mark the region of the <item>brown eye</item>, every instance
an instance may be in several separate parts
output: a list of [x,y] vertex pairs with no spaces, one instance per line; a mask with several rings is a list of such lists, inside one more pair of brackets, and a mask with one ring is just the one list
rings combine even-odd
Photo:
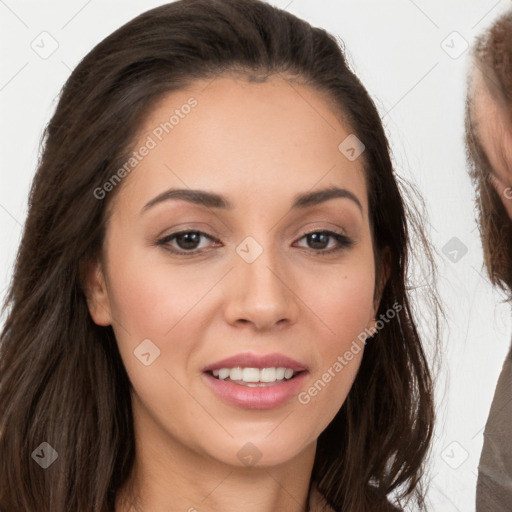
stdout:
[[[342,250],[352,246],[354,242],[349,238],[343,234],[331,231],[317,231],[308,233],[300,239],[306,239],[307,246],[320,254],[328,254]],[[328,249],[330,240],[335,240],[335,246]]]
[[172,233],[158,240],[157,245],[161,246],[173,253],[184,255],[192,255],[200,253],[201,251],[207,247],[198,247],[202,241],[202,239],[219,242],[212,237],[200,231],[194,231],[191,230],[187,231],[183,231]]
[[183,233],[175,236],[176,242],[180,249],[195,249],[197,245],[200,241],[202,235],[197,232],[186,232],[188,233]]

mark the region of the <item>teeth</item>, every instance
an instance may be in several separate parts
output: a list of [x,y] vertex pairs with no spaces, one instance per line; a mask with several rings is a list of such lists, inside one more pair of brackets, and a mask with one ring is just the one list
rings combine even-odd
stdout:
[[262,383],[263,382],[273,382],[276,380],[277,376],[277,369],[275,368],[265,368],[258,372],[258,373],[262,374],[259,376]]
[[227,378],[230,374],[230,370],[226,368],[225,368],[218,370],[218,375],[219,379],[223,380]]
[[[261,371],[259,369],[255,368],[244,368],[242,374],[242,380],[245,382],[253,382],[251,383],[259,382],[260,380]],[[230,373],[230,379],[231,377],[231,371]]]
[[233,381],[242,381],[248,383],[258,383],[256,382],[269,383],[292,378],[295,373],[293,369],[282,367],[275,368],[275,367],[259,369],[257,368],[244,368],[236,367],[234,368],[224,368],[212,371],[213,375],[221,380],[225,380],[228,378]]
[[225,369],[229,372],[226,377],[227,379],[228,377],[232,380],[240,380],[241,382],[243,375],[243,373],[241,368],[234,368],[230,370],[229,369]]

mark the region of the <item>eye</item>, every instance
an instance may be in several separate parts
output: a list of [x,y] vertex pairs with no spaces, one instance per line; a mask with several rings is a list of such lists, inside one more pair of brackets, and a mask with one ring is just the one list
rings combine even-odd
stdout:
[[[188,231],[176,232],[166,236],[157,241],[157,245],[166,247],[165,249],[173,253],[187,256],[196,254],[203,251],[200,250],[205,248],[200,246],[201,238],[205,238],[220,243],[219,241],[201,231]],[[172,246],[172,242],[176,243],[178,247]]]
[[[312,249],[320,255],[325,255],[334,253],[350,247],[354,244],[353,240],[341,233],[326,230],[322,231],[316,231],[308,233],[299,240],[305,239]],[[328,247],[330,239],[335,241],[335,246],[327,250],[324,250]]]
[[[217,245],[222,243],[213,237],[201,231],[185,230],[178,232],[172,233],[158,240],[156,244],[163,247],[171,253],[186,256],[191,256],[196,255],[202,252],[206,249],[208,244],[201,247],[201,243],[202,239],[214,241]],[[343,234],[332,231],[324,230],[307,233],[298,240],[305,239],[314,253],[321,255],[327,255],[348,248],[354,244],[353,240]],[[329,242],[334,240],[334,246],[326,250],[329,246]]]

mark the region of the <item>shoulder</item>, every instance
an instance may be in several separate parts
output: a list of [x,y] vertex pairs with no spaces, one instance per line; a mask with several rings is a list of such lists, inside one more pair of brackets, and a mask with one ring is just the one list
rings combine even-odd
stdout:
[[496,510],[506,510],[512,499],[512,367],[512,349],[503,366],[496,388],[484,432],[484,440],[479,462],[476,497],[477,511]]

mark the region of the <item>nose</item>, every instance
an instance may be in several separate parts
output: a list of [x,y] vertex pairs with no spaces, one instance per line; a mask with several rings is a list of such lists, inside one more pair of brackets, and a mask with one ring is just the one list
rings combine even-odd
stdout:
[[296,323],[300,309],[300,300],[294,292],[294,280],[289,265],[285,271],[285,263],[277,252],[266,247],[256,259],[250,263],[235,253],[235,267],[230,274],[226,290],[225,313],[226,319],[230,324],[240,326],[244,324],[252,324],[257,330],[267,330],[277,326],[282,327]]

